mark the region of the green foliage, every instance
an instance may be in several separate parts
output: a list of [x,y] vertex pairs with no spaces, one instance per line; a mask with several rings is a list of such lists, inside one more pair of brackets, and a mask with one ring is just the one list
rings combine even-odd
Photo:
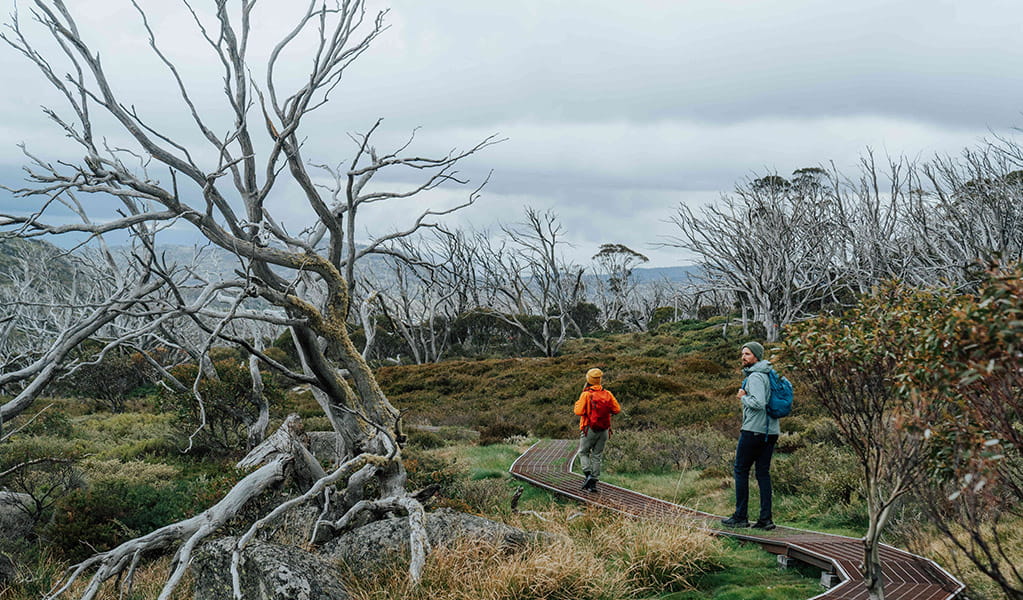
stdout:
[[[247,441],[247,425],[256,421],[258,414],[258,406],[253,396],[251,376],[247,365],[236,358],[238,353],[231,349],[218,349],[218,355],[228,357],[213,364],[220,379],[202,378],[199,384],[199,391],[202,396],[206,425],[194,439],[197,446],[212,452],[236,451],[244,448]],[[198,430],[202,420],[199,405],[191,391],[179,393],[164,391],[161,397],[161,409],[177,414],[177,427],[182,434],[189,435]],[[266,373],[262,373],[263,393],[271,408],[280,405],[284,398],[284,392],[275,378]],[[191,363],[174,368],[171,373],[180,381],[193,382],[199,369]]]
[[[892,419],[906,420],[909,416],[932,412],[937,407],[919,395],[908,393],[898,382],[902,361],[911,354],[919,341],[928,335],[928,327],[955,301],[943,293],[921,290],[890,282],[863,299],[858,306],[841,315],[824,315],[792,326],[781,349],[781,360],[807,382],[813,394],[838,425],[843,440],[865,464],[883,465],[888,457],[905,459],[902,464],[891,466],[908,474],[918,464],[918,454],[910,445],[922,443],[921,432],[897,431],[892,428]],[[878,452],[877,447],[885,445],[900,449]]]
[[69,438],[73,430],[73,426],[67,414],[60,410],[49,410],[49,408],[44,408],[37,418],[26,424],[26,426],[20,429],[21,434],[25,436],[50,436],[60,438]]
[[735,439],[713,429],[703,427],[695,428],[653,429],[640,431],[626,430],[614,434],[605,451],[605,459],[609,469],[616,472],[655,473],[711,468],[728,469],[734,452]]
[[429,449],[441,447],[445,446],[445,441],[442,436],[435,432],[418,429],[412,429],[408,434],[408,445],[420,449]]
[[51,546],[63,559],[76,561],[202,511],[221,499],[240,476],[232,470],[210,465],[205,468],[213,474],[191,473],[166,465],[156,465],[138,462],[118,463],[99,461],[85,464],[90,473],[89,485],[64,496],[55,504],[52,519],[41,529],[41,537],[51,542]]
[[499,443],[516,436],[523,436],[528,433],[522,426],[508,421],[498,421],[484,426],[480,432],[479,445],[489,445]]
[[841,446],[841,434],[833,419],[826,417],[789,416],[782,421],[783,432],[778,441],[777,448],[779,452],[793,452],[808,445],[817,444],[825,444],[835,446]]
[[[116,350],[108,353],[98,362],[86,362],[77,368],[72,376],[58,380],[52,387],[59,393],[79,398],[92,398],[101,399],[114,412],[124,411],[126,401],[136,389],[150,382],[154,376],[148,364],[141,355]],[[95,357],[82,357],[86,361],[94,361]]]
[[407,472],[409,489],[418,489],[433,485],[440,486],[440,495],[450,497],[458,482],[467,477],[468,472],[466,468],[456,464],[453,460],[447,459],[431,452],[419,450],[412,447],[407,447],[403,455],[404,466]]
[[918,418],[915,425],[941,437],[945,449],[954,453],[959,460],[948,460],[949,456],[935,455],[934,473],[947,477],[961,477],[968,473],[992,475],[1007,450],[1023,451],[1023,433],[1017,425],[1023,410],[1023,264],[1010,268],[991,268],[976,296],[961,297],[956,304],[950,304],[935,321],[929,334],[923,337],[901,378],[903,386],[910,391],[940,399],[940,412],[921,415],[932,419],[925,421]]
[[125,541],[181,519],[193,507],[191,499],[183,493],[184,489],[160,489],[144,484],[132,484],[121,481],[107,481],[102,484],[76,491],[62,498],[56,505],[53,518],[43,530],[43,538],[64,542],[56,545],[67,559],[74,561],[82,560],[96,552],[109,549]]
[[818,509],[824,512],[836,504],[848,505],[861,490],[862,474],[855,456],[842,448],[821,443],[817,443],[800,448],[787,457],[778,457],[772,464],[772,480],[775,488],[779,493],[803,496],[812,499]]
[[653,312],[647,325],[649,330],[654,330],[663,325],[674,321],[675,313],[675,308],[668,306],[663,306],[661,307],[657,307]]
[[84,484],[77,463],[86,455],[86,447],[82,442],[58,437],[28,436],[19,435],[0,446],[0,471],[11,471],[0,482],[1,486],[18,493],[27,494],[32,497],[32,503],[28,508],[32,518],[38,521],[44,519],[56,501]]

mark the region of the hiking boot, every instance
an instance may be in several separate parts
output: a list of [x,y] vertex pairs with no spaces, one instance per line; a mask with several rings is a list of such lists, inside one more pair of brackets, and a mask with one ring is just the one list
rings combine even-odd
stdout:
[[745,519],[740,519],[733,516],[720,520],[722,524],[728,527],[739,528],[746,528],[750,526],[749,520]]
[[597,486],[598,478],[590,477],[584,485],[584,489],[589,492],[598,493]]
[[594,480],[591,474],[585,472],[585,479],[581,487],[582,490],[586,491],[590,491],[591,484]]
[[761,529],[767,531],[774,530],[776,526],[771,519],[763,520],[759,519],[749,527],[756,529]]

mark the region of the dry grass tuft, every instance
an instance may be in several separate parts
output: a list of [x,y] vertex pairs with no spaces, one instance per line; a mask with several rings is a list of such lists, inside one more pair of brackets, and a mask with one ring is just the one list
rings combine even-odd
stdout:
[[628,587],[634,590],[678,591],[693,588],[697,576],[722,566],[723,550],[708,534],[697,529],[693,522],[682,520],[673,522],[620,519],[594,531],[594,537],[598,539],[602,553],[609,553],[618,565]]
[[696,575],[719,567],[722,550],[717,541],[689,524],[640,521],[622,516],[591,512],[575,519],[575,509],[566,509],[543,524],[551,538],[513,554],[497,545],[472,541],[434,550],[429,557],[420,587],[410,586],[403,565],[395,565],[372,578],[350,581],[349,590],[354,600],[400,599],[405,600],[612,600],[642,596],[653,590],[677,590],[690,588]]
[[[39,563],[31,566],[31,572],[23,568],[19,568],[14,585],[6,589],[0,586],[0,600],[36,600],[52,590],[54,585],[67,573],[68,564],[62,561],[43,557]],[[130,592],[127,588],[121,589],[112,582],[107,582],[96,596],[96,600],[137,600],[157,598],[165,585],[171,566],[171,557],[166,556],[147,564],[140,565],[134,574]],[[171,596],[172,600],[190,600],[193,596],[193,579],[190,570]],[[80,598],[90,580],[87,576],[77,581],[63,596],[70,598]]]

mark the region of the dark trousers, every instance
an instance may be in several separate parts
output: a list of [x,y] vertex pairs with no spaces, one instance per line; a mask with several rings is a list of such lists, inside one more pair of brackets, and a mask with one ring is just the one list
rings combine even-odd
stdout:
[[736,500],[736,507],[734,515],[737,519],[746,520],[748,516],[749,477],[751,467],[755,466],[755,472],[760,494],[760,507],[759,520],[767,521],[772,519],[772,487],[770,475],[770,463],[778,436],[742,430],[738,441],[734,466],[734,476]]

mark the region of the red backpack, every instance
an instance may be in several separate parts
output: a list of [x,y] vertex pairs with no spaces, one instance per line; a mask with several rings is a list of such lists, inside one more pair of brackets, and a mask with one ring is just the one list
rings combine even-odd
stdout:
[[596,390],[590,389],[587,404],[586,418],[587,428],[592,428],[597,431],[611,430],[611,417],[613,413],[614,403],[612,395],[605,389]]

